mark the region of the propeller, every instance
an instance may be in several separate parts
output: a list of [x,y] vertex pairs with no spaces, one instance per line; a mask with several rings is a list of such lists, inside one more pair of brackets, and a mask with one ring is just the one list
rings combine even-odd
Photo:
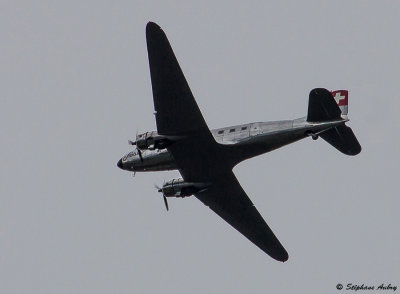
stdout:
[[138,131],[136,131],[135,140],[135,141],[128,140],[128,144],[135,146],[136,146],[136,149],[138,154],[141,161],[142,163],[143,161],[142,151],[137,147],[138,136]]
[[142,162],[143,162],[142,151],[138,148],[136,148],[140,159],[141,161]]
[[162,193],[164,202],[165,204],[166,210],[169,211],[169,207],[168,205],[167,198],[164,193],[162,188],[158,187],[160,186],[155,185],[155,189],[156,188],[158,192]]
[[136,145],[137,145],[138,134],[138,130],[137,132],[136,130],[135,141],[128,140],[128,144],[131,145],[135,146]]

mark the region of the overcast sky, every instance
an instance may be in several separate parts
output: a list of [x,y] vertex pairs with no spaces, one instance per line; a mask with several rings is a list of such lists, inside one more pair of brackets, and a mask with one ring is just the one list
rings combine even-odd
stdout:
[[[399,150],[400,3],[395,1],[198,1],[195,5],[189,1],[2,1],[0,8],[0,293],[338,293],[336,283],[370,284],[389,283],[400,286]],[[289,260],[285,263],[274,261],[195,198],[169,199],[170,211],[166,212],[161,196],[153,186],[180,176],[178,172],[131,174],[116,167],[117,160],[132,149],[127,143],[136,133],[155,129],[150,78],[146,51],[145,26],[151,19],[165,30],[210,129],[249,122],[297,118],[306,115],[309,91],[316,87],[349,90],[349,123],[364,149],[357,157],[345,156],[322,140],[307,139],[240,164],[234,171],[246,192],[289,253]]]

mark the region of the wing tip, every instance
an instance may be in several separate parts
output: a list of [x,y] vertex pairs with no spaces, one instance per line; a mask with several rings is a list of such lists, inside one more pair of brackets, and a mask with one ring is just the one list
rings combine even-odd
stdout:
[[[288,252],[285,249],[280,243],[279,244],[275,244],[271,246],[263,246],[259,244],[252,242],[256,245],[265,253],[274,260],[282,262],[286,262],[289,258]],[[280,242],[275,238],[275,242]]]
[[285,262],[289,259],[289,258],[288,254],[286,254],[283,258],[278,261]]
[[269,255],[273,258],[278,261],[282,262],[286,262],[289,258],[289,256],[287,252],[285,251],[278,255],[273,255],[275,256]]
[[149,21],[146,26],[146,39],[148,44],[156,42],[154,43],[162,42],[166,40],[168,41],[166,36],[164,32],[160,26],[154,22]]
[[[265,248],[261,247],[260,248],[272,258],[278,261],[282,262],[286,262],[289,258],[288,252],[286,250],[283,246],[279,243],[278,247],[276,244],[273,246]],[[277,239],[275,240],[278,242],[279,242]]]
[[146,32],[149,33],[156,31],[162,31],[161,27],[157,24],[155,22],[149,21],[146,26]]

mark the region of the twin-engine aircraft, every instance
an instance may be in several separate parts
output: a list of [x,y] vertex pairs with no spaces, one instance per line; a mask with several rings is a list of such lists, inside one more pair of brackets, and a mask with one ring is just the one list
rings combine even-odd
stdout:
[[138,135],[134,142],[128,141],[137,148],[120,159],[117,165],[122,169],[133,172],[148,171],[179,170],[182,178],[166,182],[158,189],[162,194],[168,211],[167,197],[186,197],[192,194],[271,257],[284,263],[288,258],[288,254],[255,207],[240,185],[232,171],[233,167],[242,161],[276,149],[304,138],[310,137],[315,140],[320,137],[346,155],[355,155],[361,152],[361,147],[352,130],[346,126],[348,107],[348,91],[340,90],[331,92],[321,88],[314,89],[309,93],[308,116],[299,119],[267,122],[258,122],[222,128],[210,131],[203,117],[163,30],[156,23],[148,22],[146,29],[146,35],[157,130]]

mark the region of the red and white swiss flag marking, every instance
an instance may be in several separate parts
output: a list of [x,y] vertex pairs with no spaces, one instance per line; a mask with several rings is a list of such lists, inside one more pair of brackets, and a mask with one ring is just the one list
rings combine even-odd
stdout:
[[334,91],[331,91],[332,95],[339,106],[347,106],[348,104],[348,91],[346,90],[338,90]]

